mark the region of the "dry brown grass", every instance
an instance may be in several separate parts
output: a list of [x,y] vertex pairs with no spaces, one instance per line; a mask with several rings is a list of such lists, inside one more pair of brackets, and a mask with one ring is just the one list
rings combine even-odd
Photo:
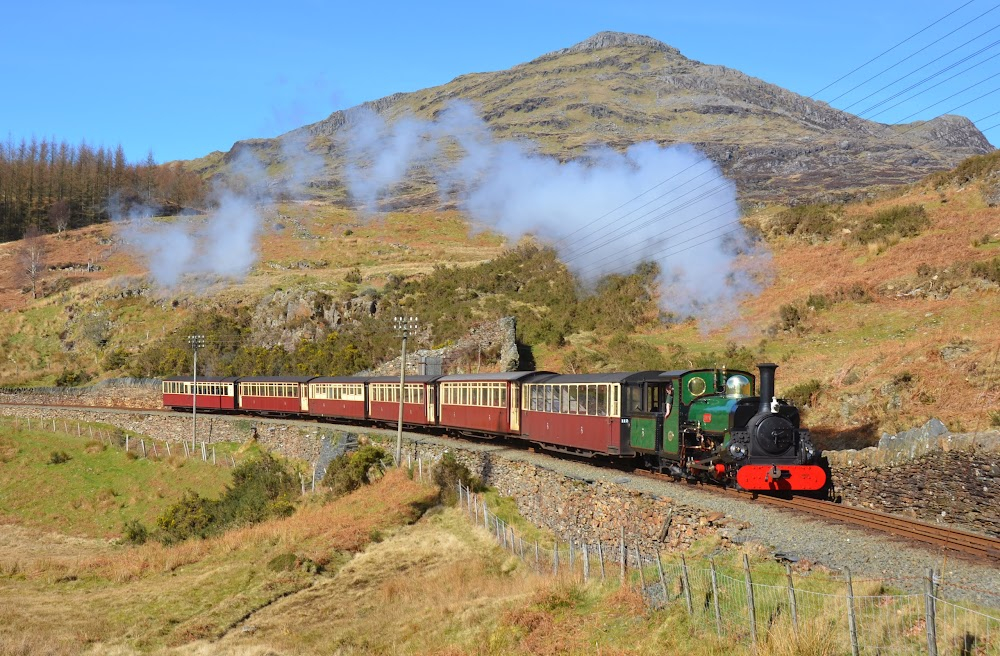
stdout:
[[[0,648],[16,654],[26,643],[30,653],[81,653],[87,645],[99,645],[95,653],[127,653],[221,637],[236,622],[280,598],[313,585],[318,577],[304,570],[273,572],[266,566],[274,556],[293,552],[327,567],[329,577],[349,556],[341,555],[361,550],[373,535],[413,521],[437,492],[393,471],[375,485],[330,504],[309,504],[291,517],[233,531],[216,538],[166,547],[155,543],[128,549],[101,542],[46,536],[18,527],[0,526]],[[34,635],[48,635],[52,641],[34,647],[26,637]]]

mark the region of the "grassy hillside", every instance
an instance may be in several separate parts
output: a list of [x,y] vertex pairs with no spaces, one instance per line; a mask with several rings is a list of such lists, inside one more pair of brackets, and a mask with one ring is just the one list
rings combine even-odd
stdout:
[[[0,360],[0,380],[7,384],[73,384],[120,375],[153,376],[187,371],[190,355],[184,336],[196,332],[208,335],[211,343],[200,356],[204,374],[350,373],[394,356],[399,344],[390,317],[401,312],[420,315],[424,324],[410,348],[435,348],[449,343],[478,325],[509,314],[518,317],[518,335],[535,368],[562,371],[597,371],[720,365],[748,367],[763,359],[779,363],[778,392],[808,407],[807,422],[828,437],[826,446],[867,444],[881,432],[909,428],[936,415],[954,430],[983,430],[1000,423],[1000,336],[993,324],[1000,286],[1000,221],[985,199],[996,193],[1000,155],[970,158],[955,170],[851,204],[770,206],[750,211],[743,222],[763,238],[773,255],[766,286],[739,306],[730,326],[696,325],[671,315],[669,300],[660,305],[652,267],[604,280],[596,290],[583,290],[551,251],[528,242],[513,246],[486,232],[473,232],[458,213],[390,214],[373,221],[323,203],[287,203],[270,208],[258,262],[246,281],[169,293],[152,287],[108,225],[48,238],[53,261],[78,261],[90,255],[101,267],[93,271],[52,270],[45,275],[50,294],[34,302],[18,288],[3,290],[0,337],[7,356]],[[16,244],[0,245],[0,272],[12,270]]]
[[[640,597],[638,572],[631,572],[628,586],[620,586],[613,567],[606,582],[570,576],[564,563],[561,577],[538,571],[497,546],[492,535],[456,508],[436,505],[440,490],[412,480],[404,470],[390,470],[384,477],[334,501],[321,494],[305,500],[291,516],[173,545],[124,546],[27,527],[23,521],[0,524],[0,654],[273,654],[386,653],[413,654],[525,654],[588,653],[645,654],[678,653],[709,656],[825,654],[848,635],[841,602],[843,586],[817,567],[796,576],[801,604],[805,591],[826,594],[828,606],[800,605],[800,638],[795,639],[788,619],[773,612],[755,650],[748,645],[744,611],[726,595],[725,620],[728,638],[718,638],[712,625],[688,619],[676,573],[676,556],[666,558],[671,602],[655,609]],[[742,590],[742,555],[751,557],[755,583],[784,592],[785,570],[766,550],[752,545],[724,551],[715,540],[697,543],[686,555],[696,569],[711,555],[731,590]],[[923,639],[921,608],[913,607],[908,614],[878,615],[888,644],[910,647]],[[526,525],[510,500],[486,494],[493,510],[532,536],[538,530]],[[144,463],[131,459],[108,472],[108,484],[124,490]],[[51,502],[70,502],[73,476],[62,468],[48,478],[70,484],[53,488]],[[855,581],[856,596],[894,594],[878,580]],[[43,447],[68,446],[61,437],[38,435]],[[29,505],[20,497],[9,505],[15,514],[29,515]],[[758,598],[758,617],[767,617],[770,600]],[[655,566],[644,572],[647,582],[657,581]],[[109,508],[97,507],[92,514],[109,515]]]
[[[189,489],[206,496],[217,497],[229,480],[229,469],[179,455],[176,447],[172,456],[168,458],[162,443],[154,458],[151,441],[146,441],[149,458],[136,458],[116,444],[110,447],[101,436],[116,441],[121,434],[115,428],[99,424],[80,424],[82,438],[75,433],[76,424],[68,424],[72,431],[64,434],[61,422],[55,431],[39,428],[37,421],[29,431],[24,421],[4,419],[0,424],[0,521],[42,531],[51,531],[82,538],[119,538],[124,523],[135,520],[150,524],[185,490]],[[220,445],[218,455],[221,459],[232,445]],[[138,450],[138,437],[133,436],[131,450]],[[92,429],[97,437],[89,437]]]

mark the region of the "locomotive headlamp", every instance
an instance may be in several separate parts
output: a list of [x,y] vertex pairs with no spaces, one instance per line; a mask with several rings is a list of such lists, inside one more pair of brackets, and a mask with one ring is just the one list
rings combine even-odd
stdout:
[[739,460],[745,459],[747,455],[747,451],[745,447],[740,444],[732,444],[729,448],[730,453],[734,459]]

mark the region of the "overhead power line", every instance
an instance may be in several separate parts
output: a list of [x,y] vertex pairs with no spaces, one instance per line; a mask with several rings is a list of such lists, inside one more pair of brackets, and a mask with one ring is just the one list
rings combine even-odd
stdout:
[[998,4],[985,12],[968,21],[959,27],[921,48],[888,67],[883,69],[879,72],[830,100],[827,102],[832,103],[864,85],[927,49],[978,20],[993,11],[1000,8],[1000,4]]
[[893,46],[867,61],[851,71],[845,74],[809,96],[809,98],[814,98],[819,94],[876,61],[885,55],[906,43],[927,30],[933,27],[970,4],[976,0],[970,0],[913,34],[899,42]]
[[[877,103],[870,108],[859,113],[859,117],[869,111],[929,81],[959,65],[1000,44],[1000,39],[991,44],[941,69],[895,94]],[[901,81],[937,62],[988,33],[1000,28],[1000,24],[985,32],[936,58],[901,77],[847,106],[841,110],[845,111],[878,94]]]

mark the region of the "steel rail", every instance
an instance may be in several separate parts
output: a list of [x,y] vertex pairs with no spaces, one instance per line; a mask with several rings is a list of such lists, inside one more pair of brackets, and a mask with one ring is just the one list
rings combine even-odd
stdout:
[[[942,526],[873,510],[805,497],[795,497],[787,498],[729,488],[705,488],[751,502],[758,502],[808,514],[825,519],[836,521],[874,530],[982,559],[1000,561],[1000,539],[954,528]],[[644,477],[673,482],[673,478],[667,475],[636,469],[634,473]]]

